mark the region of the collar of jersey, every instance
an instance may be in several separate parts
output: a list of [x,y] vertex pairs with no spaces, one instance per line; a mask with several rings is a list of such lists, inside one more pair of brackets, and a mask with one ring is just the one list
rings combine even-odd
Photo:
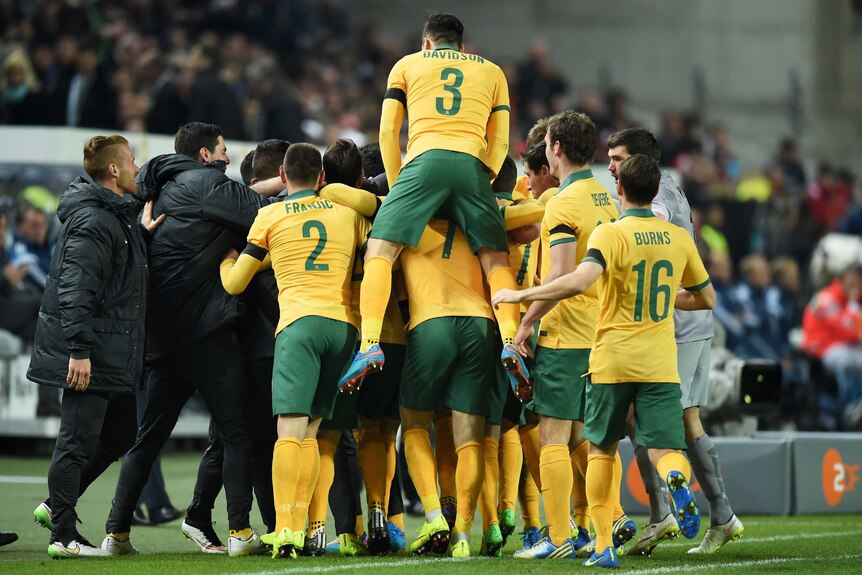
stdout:
[[574,182],[580,180],[594,177],[590,168],[583,170],[575,172],[566,177],[561,183],[557,192],[558,193]]
[[304,189],[289,195],[284,200],[295,200],[303,198],[310,197],[316,195],[316,192],[312,189]]
[[452,50],[459,51],[457,47],[455,47],[447,45],[443,45],[435,47],[434,51],[443,50]]
[[620,215],[620,220],[624,217],[630,216],[637,217],[655,217],[655,215],[650,208],[629,208]]

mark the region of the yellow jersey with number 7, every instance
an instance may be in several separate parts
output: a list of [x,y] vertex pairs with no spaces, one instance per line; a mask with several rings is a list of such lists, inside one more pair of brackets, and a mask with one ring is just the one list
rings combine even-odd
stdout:
[[648,208],[627,209],[616,222],[599,225],[590,237],[584,262],[591,261],[603,266],[604,271],[597,281],[599,308],[595,339],[590,358],[591,383],[596,384],[633,383],[679,383],[673,316],[674,303],[680,286],[693,291],[705,288],[710,280],[691,237],[685,229],[661,220]]
[[504,74],[500,68],[482,56],[464,53],[450,47],[441,46],[434,50],[427,50],[405,56],[394,65],[388,79],[386,97],[400,101],[406,109],[409,122],[409,137],[404,165],[423,152],[434,149],[448,150],[472,155],[494,171],[500,166],[490,166],[487,154],[488,143],[486,139],[487,127],[491,113],[510,112],[508,87]]
[[316,316],[342,321],[358,326],[358,318],[351,308],[351,283],[354,261],[370,230],[370,225],[366,219],[352,209],[319,197],[311,190],[305,190],[286,196],[285,201],[269,205],[260,210],[249,232],[248,243],[261,249],[258,259],[262,260],[266,252],[270,254],[279,294],[280,319],[276,329],[276,335],[285,327],[301,317]]

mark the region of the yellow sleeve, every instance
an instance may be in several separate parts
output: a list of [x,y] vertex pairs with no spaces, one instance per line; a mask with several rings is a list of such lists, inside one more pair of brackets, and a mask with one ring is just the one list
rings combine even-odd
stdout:
[[237,260],[229,258],[222,261],[220,268],[220,275],[222,284],[226,292],[231,295],[238,295],[244,291],[253,277],[257,273],[262,262],[244,251]]
[[[249,231],[247,238],[247,242],[257,246],[266,252],[269,250],[268,241],[268,237],[269,227],[267,219],[269,210],[265,208],[259,211]],[[264,259],[262,255],[258,260]]]
[[544,205],[538,201],[533,199],[529,199],[506,206],[503,212],[505,223],[506,231],[510,231],[521,227],[539,222],[542,220],[544,213]]
[[613,253],[614,237],[610,226],[605,225],[596,227],[591,234],[588,241],[586,254],[582,262],[590,261],[601,265],[603,269],[607,270],[607,260],[613,261]]
[[488,144],[487,153],[488,161],[492,179],[496,177],[498,171],[502,165],[508,152],[509,144],[510,114],[509,97],[507,81],[502,71],[498,69],[498,77],[495,96],[486,130]]
[[547,206],[545,211],[544,220],[549,231],[549,246],[553,247],[556,245],[577,241],[577,234],[580,227],[576,217],[572,217],[572,213],[577,210],[564,210],[558,208],[559,204],[555,202]]
[[558,187],[553,187],[555,188],[550,188],[543,192],[539,199],[542,204],[546,206],[552,197],[556,194],[559,189]]
[[683,288],[689,291],[699,291],[708,285],[711,281],[703,263],[697,251],[696,245],[687,234],[679,234],[688,241],[688,257],[682,279],[681,284]]
[[403,59],[397,63],[392,69],[389,76],[381,114],[379,137],[379,144],[390,190],[394,184],[401,169],[400,131],[406,112],[406,77],[404,73]]
[[356,248],[360,250],[364,255],[364,248],[371,230],[371,224],[369,220],[359,214],[358,213],[355,219],[356,237]]
[[325,185],[319,192],[319,197],[330,200],[341,205],[351,208],[366,217],[373,217],[377,211],[378,205],[378,199],[373,193],[360,189],[338,183],[334,183]]

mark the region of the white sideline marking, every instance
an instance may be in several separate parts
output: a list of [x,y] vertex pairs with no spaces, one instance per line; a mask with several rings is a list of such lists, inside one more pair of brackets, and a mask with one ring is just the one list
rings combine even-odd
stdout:
[[[735,546],[741,543],[762,543],[797,539],[804,536],[798,534],[784,534],[775,536],[761,537],[743,537],[728,544]],[[803,539],[834,537],[847,537],[851,536],[862,535],[862,530],[847,531],[825,532],[805,534]],[[697,547],[693,538],[690,542],[682,541],[676,541],[658,544],[661,547]]]
[[0,483],[13,484],[47,484],[47,477],[41,476],[20,476],[2,475],[0,478]]
[[739,567],[755,567],[786,563],[791,563],[809,561],[828,561],[845,560],[862,558],[862,554],[845,554],[847,555],[827,556],[822,556],[817,558],[807,557],[797,557],[775,558],[760,560],[737,561],[731,562],[721,562],[709,564],[689,564],[628,571],[625,575],[651,575],[656,574],[701,571],[732,568]]
[[461,558],[448,558],[433,557],[422,559],[412,559],[397,561],[385,561],[351,562],[340,565],[309,567],[304,567],[286,566],[282,569],[256,572],[238,573],[232,575],[276,575],[300,573],[324,573],[360,569],[364,568],[375,569],[391,567],[403,567],[420,565],[435,564],[445,565],[446,563],[470,561],[480,559],[479,557]]

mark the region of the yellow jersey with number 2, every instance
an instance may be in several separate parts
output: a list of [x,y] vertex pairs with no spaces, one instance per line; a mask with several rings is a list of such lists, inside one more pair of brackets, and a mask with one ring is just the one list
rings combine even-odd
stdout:
[[347,322],[358,327],[358,319],[351,308],[351,284],[354,262],[359,248],[365,243],[370,226],[367,220],[352,209],[319,197],[311,190],[303,190],[290,195],[282,202],[272,204],[260,210],[249,232],[248,243],[261,248],[260,259],[269,251],[278,287],[280,316],[276,334],[297,319],[307,316],[317,316]]

